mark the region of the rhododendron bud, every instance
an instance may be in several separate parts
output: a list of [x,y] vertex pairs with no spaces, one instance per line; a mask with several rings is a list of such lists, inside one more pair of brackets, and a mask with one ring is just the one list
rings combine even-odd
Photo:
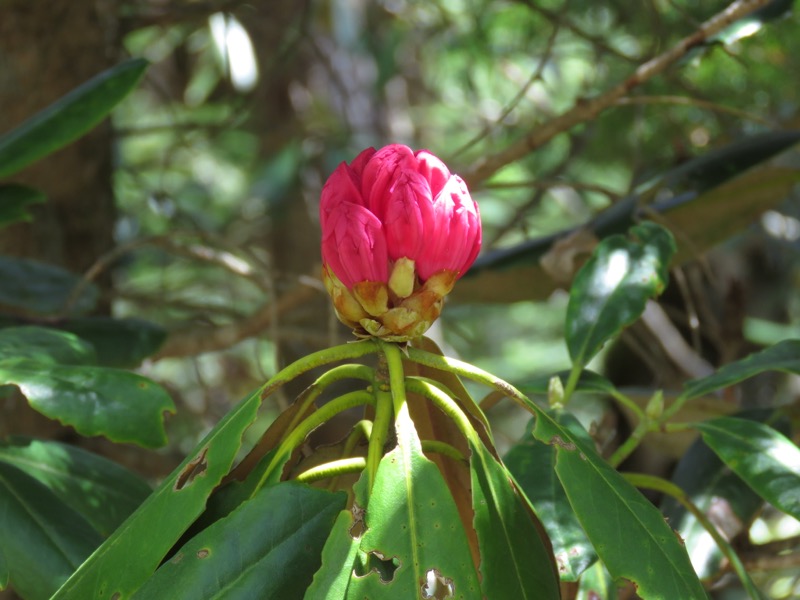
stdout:
[[423,334],[440,314],[444,298],[477,257],[481,242],[481,228],[478,208],[460,177],[453,175],[439,159],[425,150],[414,152],[404,145],[392,144],[377,151],[372,148],[365,150],[349,164],[342,163],[329,178],[322,191],[320,206],[322,237],[323,278],[340,320],[362,337],[376,336],[391,341],[405,341]]

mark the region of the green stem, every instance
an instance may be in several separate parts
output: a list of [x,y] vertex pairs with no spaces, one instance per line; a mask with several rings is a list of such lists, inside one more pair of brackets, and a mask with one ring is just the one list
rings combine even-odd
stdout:
[[317,367],[336,361],[357,358],[377,351],[378,347],[372,339],[336,346],[310,354],[292,363],[280,371],[267,381],[261,389],[262,398],[268,396],[278,388],[306,372]]
[[646,434],[652,430],[652,423],[644,414],[643,417],[639,422],[629,437],[615,451],[609,458],[608,462],[611,466],[616,468],[620,464],[637,448]]
[[530,412],[538,415],[542,410],[522,393],[509,383],[491,374],[468,363],[455,359],[433,354],[420,349],[409,346],[407,350],[408,354],[408,359],[416,363],[455,374],[495,389],[511,399]]
[[401,352],[399,347],[394,343],[380,341],[380,346],[386,361],[386,366],[388,370],[389,384],[395,417],[397,417],[403,410],[407,411],[405,389],[405,378]]
[[563,403],[565,405],[567,404],[576,387],[583,369],[582,365],[575,363],[573,365],[564,388]]
[[461,452],[451,445],[441,441],[435,440],[421,440],[421,446],[424,453],[437,453],[441,455],[447,456],[456,460],[464,462],[468,460]]
[[365,390],[357,390],[343,395],[325,404],[297,425],[279,445],[272,460],[253,491],[254,495],[268,480],[277,466],[284,464],[293,451],[300,445],[311,432],[337,414],[347,409],[366,404],[373,404],[375,400],[373,394]]
[[418,394],[432,401],[446,415],[453,420],[461,433],[472,443],[477,446],[481,443],[477,433],[464,412],[458,405],[456,401],[439,388],[424,379],[412,376],[406,378],[405,387],[408,392]]
[[689,396],[679,395],[671,405],[664,410],[663,415],[661,421],[665,422],[677,413],[683,406],[689,398]]
[[338,479],[339,476],[350,473],[354,473],[362,471],[366,465],[366,460],[362,457],[352,457],[348,458],[340,459],[310,468],[297,476],[295,479],[300,482],[309,483],[320,480],[334,477]]
[[298,424],[302,419],[310,405],[333,383],[346,379],[360,379],[368,382],[372,382],[374,378],[374,370],[366,365],[350,364],[336,366],[323,374],[305,390],[301,394],[298,398],[299,406],[284,434],[284,440]]
[[[360,439],[370,440],[373,426],[373,422],[367,419],[362,419],[354,425],[343,446],[341,459],[350,458],[354,448]],[[337,489],[339,479],[338,475],[334,475],[331,480],[328,486],[329,491],[333,491]]]
[[611,393],[612,397],[618,401],[621,404],[630,410],[636,417],[639,422],[645,419],[645,413],[643,409],[631,399],[627,396],[615,389]]
[[373,389],[376,405],[375,419],[372,428],[372,432],[369,439],[369,444],[366,465],[367,463],[368,488],[371,493],[379,465],[384,454],[384,450],[393,413],[392,406],[392,396],[385,382],[379,381],[382,377],[383,366],[383,355],[381,355],[381,362]]
[[691,501],[682,488],[669,481],[652,475],[629,473],[622,473],[626,480],[636,487],[656,490],[671,496],[690,512],[710,535],[728,560],[750,597],[754,600],[760,600],[761,595],[749,576],[744,565],[729,542],[722,536],[714,525],[700,509]]

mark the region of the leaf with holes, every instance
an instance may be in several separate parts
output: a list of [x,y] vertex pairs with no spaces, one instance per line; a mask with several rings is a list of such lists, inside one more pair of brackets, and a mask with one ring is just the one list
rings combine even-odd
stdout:
[[729,467],[763,498],[778,508],[796,519],[800,519],[800,449],[782,434],[767,425],[750,420],[731,417],[722,417],[699,423],[695,425],[700,431],[705,442],[720,458]]
[[[502,460],[530,501],[549,537],[561,579],[565,581],[576,581],[583,571],[597,560],[597,556],[571,507],[555,471],[556,451],[554,447],[534,439],[529,427],[521,441],[514,445]],[[560,411],[553,417],[589,442],[590,438],[578,423],[567,413]]]
[[0,552],[5,558],[5,568],[0,563],[0,571],[6,570],[10,584],[18,594],[29,600],[47,600],[69,576],[101,542],[102,538],[82,516],[64,503],[46,487],[16,467],[0,462]]
[[175,411],[174,403],[166,391],[155,383],[139,375],[121,370],[98,367],[49,364],[29,359],[0,359],[0,384],[16,385],[34,409],[48,417],[73,427],[80,433],[87,436],[102,435],[116,442],[132,442],[148,448],[165,445],[164,415]]
[[179,589],[183,597],[199,600],[215,598],[300,598],[320,565],[320,554],[335,518],[347,501],[344,492],[333,493],[292,482],[284,482],[262,488],[230,514],[193,537],[142,586],[132,598],[144,600],[170,597]]
[[52,600],[69,600],[77,598],[112,597],[115,593],[127,598],[150,577],[180,537],[202,512],[211,493],[229,471],[241,447],[243,434],[256,418],[262,391],[258,390],[229,412],[195,448],[184,461],[106,541],[70,578],[54,595]]
[[570,356],[575,365],[586,365],[605,343],[641,315],[648,299],[660,293],[666,285],[670,260],[675,251],[675,242],[669,231],[651,222],[646,222],[631,228],[629,238],[618,234],[607,238],[600,243],[587,263],[580,269],[572,285],[567,311],[565,336]]
[[356,560],[345,598],[351,599],[388,597],[403,598],[429,598],[444,597],[445,590],[452,590],[452,597],[458,599],[476,599],[481,597],[481,590],[466,534],[454,501],[436,465],[424,456],[413,423],[405,410],[396,419],[398,445],[383,457],[379,465],[364,519],[365,531],[360,538]]
[[767,371],[777,371],[796,374],[800,374],[800,340],[793,339],[782,341],[772,346],[732,363],[725,365],[711,375],[687,382],[682,393],[681,398],[693,399],[725,387],[731,386],[751,377]]
[[14,437],[0,444],[0,461],[16,467],[48,488],[58,499],[81,515],[103,536],[107,536],[144,501],[151,491],[149,485],[139,477],[114,462],[71,445],[18,437]]
[[556,453],[555,470],[574,512],[599,556],[614,579],[627,579],[636,584],[640,596],[644,598],[680,598],[684,600],[707,599],[706,594],[693,569],[685,549],[675,533],[667,524],[659,511],[585,442],[534,404],[530,403],[531,410],[537,415],[534,431],[535,438],[554,446]]
[[480,551],[481,586],[485,597],[546,600],[560,598],[558,573],[554,557],[544,530],[525,500],[515,489],[505,468],[495,460],[483,445],[477,446],[471,445],[471,462],[474,520]]

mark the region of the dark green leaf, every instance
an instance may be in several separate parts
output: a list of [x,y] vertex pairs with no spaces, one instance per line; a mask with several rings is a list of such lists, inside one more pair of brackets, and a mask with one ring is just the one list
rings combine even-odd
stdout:
[[[717,195],[710,196],[706,193],[790,148],[800,141],[800,130],[788,130],[752,135],[692,159],[645,184],[635,193],[617,202],[585,226],[599,238],[624,232],[639,219],[647,218],[653,212],[667,215],[671,224],[679,212],[695,213],[694,204],[716,204]],[[463,295],[465,299],[480,294],[487,301],[512,301],[546,297],[556,286],[537,264],[556,242],[577,230],[573,229],[521,243],[516,246],[490,251],[479,258],[453,293],[455,299]],[[710,246],[700,243],[711,229],[716,241],[729,237],[740,230],[742,224],[749,225],[764,208],[764,185],[760,185],[762,192],[761,201],[740,207],[745,212],[731,225],[737,228],[721,227],[718,219],[730,211],[731,201],[736,199],[735,190],[725,190],[726,208],[715,212],[715,227],[709,229],[707,221],[695,217],[692,221],[688,218],[676,229],[693,240],[695,252],[707,250]],[[507,292],[503,277],[491,278],[474,284],[469,280],[482,278],[486,272],[509,268],[505,274],[521,292],[520,296],[496,298],[494,291],[498,289]],[[791,187],[791,181],[782,181],[779,189],[772,190],[770,183],[777,178],[772,174],[768,177],[754,177],[770,189],[769,202],[773,205],[785,197]],[[530,282],[521,281],[519,272],[509,267],[538,266],[530,274]],[[536,290],[537,294],[533,295],[526,290]],[[547,285],[540,283],[540,279],[546,280]],[[752,180],[748,173],[744,179]]]
[[144,501],[151,491],[147,483],[136,475],[113,462],[71,445],[23,438],[13,438],[0,445],[0,461],[15,466],[47,487],[58,499],[81,515],[103,536],[107,536]]
[[800,520],[800,449],[782,434],[767,425],[749,420],[731,417],[723,417],[696,424],[708,446],[738,475],[758,494],[777,508]]
[[91,343],[97,352],[100,366],[131,368],[137,367],[147,357],[155,353],[167,337],[166,331],[158,325],[139,319],[124,319],[104,317],[71,318],[58,323],[57,327],[75,334]]
[[62,502],[47,488],[15,467],[0,462],[0,546],[5,559],[10,585],[27,600],[46,600],[102,541],[101,537],[81,515]]
[[131,372],[100,367],[51,365],[33,360],[21,358],[0,360],[0,383],[17,385],[32,407],[43,414],[73,427],[80,433],[87,436],[103,435],[116,442],[131,442],[147,447],[157,447],[165,444],[164,413],[175,411],[174,403],[168,394],[154,382]]
[[0,329],[0,364],[7,359],[31,359],[43,364],[82,365],[93,364],[96,360],[96,355],[93,347],[87,342],[72,334],[42,327],[30,326],[10,327]]
[[45,194],[38,190],[14,183],[0,185],[0,227],[16,222],[23,221],[30,221],[32,217],[26,209],[29,205],[44,202],[46,198]]
[[631,228],[630,238],[619,235],[608,237],[600,243],[587,263],[580,269],[572,285],[566,319],[566,341],[572,361],[577,365],[585,365],[600,350],[604,343],[640,316],[648,299],[660,293],[666,285],[670,259],[675,250],[674,240],[670,233],[662,227],[653,223],[646,222]]
[[471,466],[474,520],[481,556],[481,587],[485,597],[545,600],[560,598],[558,573],[552,552],[547,544],[544,531],[534,519],[525,501],[512,486],[508,472],[494,459],[483,445],[477,446],[471,444]]
[[115,106],[136,87],[149,64],[143,59],[131,59],[105,71],[78,87],[0,138],[0,177],[5,177],[80,137],[104,119]]
[[[763,500],[739,477],[728,468],[705,443],[699,436],[681,458],[673,474],[672,481],[682,489],[695,506],[707,513],[713,511],[717,517],[716,521],[724,530],[729,538],[734,537],[748,527],[763,505]],[[709,533],[694,516],[672,497],[666,497],[662,504],[662,511],[670,524],[680,533],[696,571],[702,579],[714,576],[724,564],[724,556]],[[747,418],[762,419],[769,418],[774,412],[770,410],[756,412],[748,411]]]
[[[63,308],[80,279],[67,271],[55,266],[27,259],[0,256],[0,305],[14,308],[25,314],[49,315],[58,312]],[[98,290],[94,285],[87,285],[73,306],[74,312],[83,313],[92,310],[97,302]]]
[[[582,392],[604,394],[611,394],[615,393],[616,389],[612,383],[603,376],[589,370],[583,370],[581,374],[575,389],[576,392]],[[550,380],[553,376],[557,376],[565,386],[571,372],[567,370],[551,375],[541,376],[522,384],[516,386],[519,390],[528,395],[535,394],[547,394]]]
[[185,460],[106,541],[70,578],[54,596],[52,600],[71,600],[81,598],[111,598],[116,594],[126,599],[150,577],[182,534],[201,513],[208,497],[228,472],[240,449],[244,432],[255,419],[261,402],[261,389],[234,408],[196,447]]
[[531,403],[530,407],[537,416],[534,432],[536,438],[555,447],[556,455],[556,473],[563,486],[570,504],[596,551],[614,579],[624,578],[636,584],[638,593],[642,598],[679,598],[683,600],[705,599],[707,596],[694,571],[684,547],[658,510],[614,469],[596,453],[593,447]]
[[228,516],[215,523],[188,542],[145,583],[133,597],[145,600],[173,598],[177,589],[183,597],[199,600],[214,598],[236,599],[279,598],[288,600],[302,597],[320,563],[320,554],[335,518],[345,505],[346,495],[341,492],[335,494],[291,482],[286,482],[263,488]]
[[[548,534],[551,543],[561,579],[565,581],[576,581],[583,571],[597,560],[597,556],[570,505],[562,485],[556,475],[556,451],[554,447],[535,440],[529,429],[520,442],[513,446],[503,460],[509,470],[522,490],[530,500],[536,513]],[[586,443],[591,443],[585,431],[569,414],[560,411],[552,416],[576,434],[583,436]]]
[[766,371],[777,371],[800,374],[800,340],[784,340],[770,347],[735,362],[727,364],[711,375],[687,382],[684,387],[681,397],[692,399],[729,386]]

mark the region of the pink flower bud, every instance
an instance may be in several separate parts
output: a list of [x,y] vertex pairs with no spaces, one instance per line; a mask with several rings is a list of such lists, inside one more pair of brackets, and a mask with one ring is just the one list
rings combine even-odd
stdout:
[[421,335],[439,315],[444,297],[475,260],[481,245],[481,228],[478,208],[460,177],[452,174],[438,158],[423,149],[415,153],[405,145],[393,144],[376,151],[372,148],[362,151],[350,165],[342,163],[329,178],[322,190],[320,208],[322,243],[323,275],[340,319],[361,336],[377,336],[393,341],[404,341]]

